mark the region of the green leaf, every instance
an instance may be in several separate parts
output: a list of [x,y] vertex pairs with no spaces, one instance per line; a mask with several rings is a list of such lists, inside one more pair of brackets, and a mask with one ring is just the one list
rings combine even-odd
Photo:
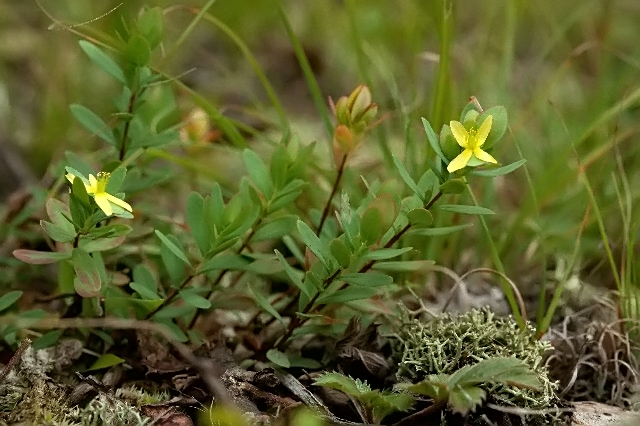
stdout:
[[451,390],[449,395],[448,404],[452,411],[464,415],[469,413],[475,411],[476,407],[482,404],[483,401],[486,396],[486,392],[479,387],[471,385],[466,386],[457,386],[452,389]]
[[295,228],[296,222],[296,216],[290,215],[286,215],[266,222],[258,228],[251,239],[251,242],[256,242],[281,238],[286,235],[287,235]]
[[249,288],[254,297],[254,299],[262,309],[268,313],[274,318],[281,322],[283,326],[287,326],[283,318],[278,312],[263,295],[259,292],[249,283]]
[[433,221],[433,217],[430,211],[423,208],[416,208],[418,209],[413,209],[407,212],[407,217],[410,224],[418,228],[422,228],[427,227],[431,225]]
[[427,269],[435,264],[435,262],[431,260],[418,260],[414,261],[398,261],[378,262],[374,264],[373,269],[378,270],[393,272],[411,272],[416,271],[423,270]]
[[491,115],[493,118],[492,126],[488,136],[483,146],[484,151],[493,147],[504,135],[508,126],[508,118],[506,108],[503,106],[496,106],[484,111],[477,120],[478,123],[482,123],[487,116]]
[[[73,199],[77,200],[80,204],[80,207],[91,208],[90,200],[85,185],[85,183],[81,177],[77,177],[79,178],[75,178],[72,184],[72,191]],[[79,222],[74,215],[73,202],[70,207],[74,222],[80,227],[84,225],[83,221],[79,223]],[[80,215],[81,216],[86,216],[83,208]],[[92,212],[88,212],[89,214]]]
[[314,385],[318,386],[322,386],[338,390],[352,397],[358,397],[362,392],[355,380],[353,378],[337,372],[328,372],[330,373],[325,373],[314,379]]
[[342,274],[339,278],[339,280],[352,284],[360,286],[371,287],[377,287],[387,285],[393,283],[393,278],[385,274],[379,273],[349,273],[347,274]]
[[268,258],[259,258],[240,269],[252,273],[259,275],[269,275],[278,274],[284,270],[284,268],[279,259],[272,257]]
[[134,34],[128,41],[123,52],[126,60],[139,67],[146,66],[150,62],[151,56],[151,48],[146,38],[138,34]]
[[110,172],[109,180],[107,186],[107,192],[113,194],[117,193],[120,189],[126,177],[127,169],[124,167],[117,167]]
[[375,261],[384,260],[399,256],[414,249],[411,247],[406,247],[402,248],[388,248],[371,251],[365,254],[363,258],[367,260],[373,260]]
[[96,135],[106,142],[112,145],[116,146],[116,141],[110,128],[99,116],[85,106],[78,104],[71,104],[69,108],[70,108],[72,114],[81,125],[93,135]]
[[325,248],[321,241],[306,223],[298,219],[297,224],[297,228],[305,245],[316,255],[319,260],[325,267],[325,268],[330,269],[330,265],[325,252]]
[[102,283],[98,262],[100,262],[100,258],[93,258],[90,254],[83,250],[76,247],[73,251],[72,258],[74,270],[76,274],[76,278],[74,281],[74,286],[77,293],[82,297],[94,297],[99,295]]
[[126,361],[118,356],[111,354],[107,353],[100,356],[86,371],[92,371],[107,368],[124,363]]
[[216,256],[234,245],[239,241],[239,237],[234,237],[232,238],[220,238],[213,241],[213,244],[209,251],[206,253],[206,257],[209,258],[213,256]]
[[442,151],[441,146],[440,148],[439,140],[437,135],[431,126],[428,120],[422,117],[422,123],[430,145],[439,158],[446,164],[448,164],[448,160]]
[[482,360],[473,365],[468,365],[455,372],[450,376],[449,381],[450,386],[457,385],[471,385],[488,382],[493,383],[501,383],[537,390],[541,389],[537,374],[525,363],[521,360],[514,357],[495,357]]
[[73,281],[75,277],[75,273],[72,266],[71,262],[61,262],[58,266],[58,274],[57,278],[58,290],[59,294],[70,294],[75,292]]
[[[233,218],[218,236],[221,238],[235,238],[245,233],[255,222],[259,216],[261,207],[255,204],[249,205],[242,205],[243,201],[234,205],[238,208],[238,211],[228,216]],[[230,201],[225,210],[225,216],[229,210],[230,211],[233,206]],[[236,196],[231,201],[239,199]]]
[[50,222],[45,221],[41,219],[40,224],[41,226],[50,238],[55,241],[65,243],[74,241],[76,236],[75,230],[72,224],[67,221],[68,226],[59,226]]
[[41,309],[32,309],[19,313],[18,318],[21,320],[28,320],[22,323],[25,329],[29,328],[33,325],[37,323],[42,319],[48,316],[47,312]]
[[286,368],[290,368],[291,366],[288,356],[284,353],[275,349],[270,349],[266,354],[266,358],[275,364],[281,367]]
[[167,329],[174,339],[180,342],[188,342],[188,337],[173,321],[156,319],[156,321]]
[[309,287],[303,283],[302,279],[304,275],[302,271],[297,270],[292,267],[278,250],[274,250],[276,255],[282,264],[284,268],[285,272],[293,284],[309,299],[313,298],[313,293]]
[[451,131],[449,124],[443,124],[440,134],[440,146],[444,155],[448,159],[452,159],[456,157],[461,151],[461,147],[455,139]]
[[164,26],[162,9],[159,7],[153,7],[143,12],[137,20],[136,25],[141,35],[145,37],[151,49],[153,49],[158,46],[162,39],[164,30]]
[[380,424],[385,417],[397,411],[407,411],[414,405],[415,401],[411,395],[404,393],[381,392],[377,390],[373,390],[362,397],[365,403],[369,402],[369,406],[373,407],[372,410],[374,424]]
[[133,274],[133,281],[129,285],[132,289],[138,293],[142,298],[150,300],[156,300],[161,298],[157,293],[157,283],[150,269],[143,264],[138,264],[134,267]]
[[261,192],[268,200],[273,196],[273,186],[268,168],[260,157],[251,149],[245,149],[243,152],[243,158],[247,171],[253,182]]
[[190,229],[192,235],[202,255],[207,253],[211,245],[211,235],[209,231],[209,228],[205,222],[204,213],[204,200],[202,196],[196,192],[192,192],[187,199],[186,214],[187,223]]
[[201,264],[198,270],[198,274],[207,273],[216,270],[240,270],[251,262],[246,258],[237,254],[222,254],[214,257]]
[[155,230],[155,234],[159,237],[162,243],[179,259],[184,262],[187,266],[191,267],[191,264],[183,250],[175,244],[166,236],[159,230]]
[[126,84],[126,79],[122,70],[112,59],[96,46],[91,43],[80,39],[79,44],[82,49],[92,61],[100,68],[118,80],[122,83]]
[[54,345],[60,338],[63,334],[65,330],[52,330],[45,333],[41,336],[36,339],[32,342],[31,347],[35,350],[43,349]]
[[153,320],[159,319],[164,320],[176,318],[180,318],[189,316],[193,315],[196,309],[193,307],[187,304],[180,306],[172,305],[163,307],[160,311],[153,315]]
[[421,191],[418,187],[415,182],[411,177],[406,169],[400,160],[394,155],[393,156],[394,163],[402,179],[407,185],[421,200],[424,196],[423,191]]
[[134,229],[129,226],[124,224],[113,224],[109,225],[103,226],[99,228],[92,228],[88,234],[88,236],[95,239],[102,238],[113,238],[123,236],[128,234]]
[[370,245],[378,241],[392,224],[396,217],[397,213],[396,203],[389,194],[383,194],[371,200],[360,220],[360,236],[362,240],[366,245]]
[[23,249],[13,250],[13,255],[18,259],[26,263],[39,265],[50,264],[54,263],[71,258],[71,252],[47,252]]
[[274,212],[278,210],[283,207],[287,206],[294,202],[299,196],[302,193],[303,187],[307,185],[307,183],[301,180],[296,180],[291,182],[284,188],[271,200],[268,206],[268,212]]
[[78,247],[90,253],[109,250],[117,247],[121,245],[125,240],[124,235],[119,237],[109,238],[102,238],[95,240],[80,239]]
[[429,228],[417,229],[410,229],[407,235],[430,236],[437,236],[448,235],[459,231],[474,226],[470,223],[466,223],[464,224],[446,227]]
[[449,391],[447,384],[448,375],[444,374],[438,375],[430,375],[425,379],[415,384],[407,383],[402,383],[395,386],[407,390],[412,393],[428,396],[432,398],[436,401],[443,401],[448,399]]
[[341,304],[357,300],[367,299],[377,294],[377,290],[373,287],[351,286],[344,289],[331,293],[325,293],[317,299],[317,304]]
[[243,195],[247,195],[239,192],[232,197],[224,208],[224,212],[222,214],[222,224],[225,228],[229,227],[232,223],[236,221],[238,217],[247,206],[245,200],[247,197],[243,198]]
[[[215,231],[220,232],[223,227],[223,217],[225,208],[225,204],[222,195],[222,191],[220,186],[217,182],[213,184],[211,197],[205,200],[205,215],[212,235],[215,235]],[[210,204],[206,202],[210,200]]]
[[450,179],[439,186],[439,190],[444,194],[461,194],[466,188],[466,184],[463,179]]
[[421,190],[422,196],[420,196],[423,205],[428,202],[438,189],[440,182],[433,169],[429,169],[422,175],[417,184],[418,188]]
[[287,170],[289,162],[289,157],[285,143],[277,144],[272,155],[269,167],[271,178],[273,185],[276,189],[282,188],[286,181]]
[[332,255],[338,262],[342,268],[347,269],[351,262],[351,251],[343,241],[339,239],[335,239],[331,241],[329,248]]
[[211,302],[205,298],[200,295],[198,289],[189,288],[191,289],[184,289],[179,291],[179,294],[186,304],[201,309],[209,309],[211,306]]
[[68,164],[70,166],[65,167],[65,170],[72,169],[78,173],[83,176],[87,176],[93,172],[93,168],[81,157],[75,153],[71,151],[65,151],[64,155],[65,159],[65,164]]
[[151,290],[144,285],[140,283],[136,282],[129,283],[129,287],[136,292],[145,300],[159,300],[160,298],[158,294],[155,291]]
[[24,292],[20,291],[15,290],[17,291],[12,291],[5,294],[1,297],[0,298],[0,312],[1,312],[7,309],[17,301],[21,297],[23,293]]
[[311,358],[307,358],[298,356],[293,356],[289,355],[288,357],[290,362],[291,367],[298,368],[303,368],[309,370],[317,370],[321,368],[322,364],[316,360]]
[[[160,243],[160,256],[163,264],[171,280],[171,286],[175,286],[184,280],[188,273],[188,268],[183,261],[176,256],[166,245]],[[170,237],[175,244],[177,239],[171,235]]]
[[66,218],[70,216],[70,211],[68,206],[64,203],[54,198],[48,198],[45,204],[47,214],[50,219],[52,223],[66,229],[70,229],[73,233],[75,229],[72,223]]
[[384,232],[382,228],[382,213],[377,208],[368,208],[363,215],[360,222],[360,234],[363,242],[368,246],[378,241]]
[[462,111],[461,112],[459,120],[462,123],[464,123],[465,119],[469,114],[469,113],[478,115],[477,114],[479,113],[477,105],[474,101],[470,99],[464,107]]
[[495,214],[492,210],[482,207],[478,206],[464,205],[446,205],[439,205],[434,208],[438,209],[438,210],[456,213],[462,214],[479,215],[491,215]]
[[469,172],[468,174],[471,175],[485,177],[495,177],[505,175],[514,171],[526,163],[526,159],[522,159],[508,165],[496,168],[490,168],[479,170],[474,170]]

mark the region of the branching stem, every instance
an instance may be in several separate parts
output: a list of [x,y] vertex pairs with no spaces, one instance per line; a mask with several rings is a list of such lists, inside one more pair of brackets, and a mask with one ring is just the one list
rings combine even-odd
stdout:
[[344,154],[342,158],[341,162],[338,168],[338,172],[331,192],[329,197],[325,205],[318,228],[316,235],[320,236],[322,229],[327,218],[329,214],[330,208],[332,204],[332,201],[337,191],[340,182],[342,178],[346,163],[347,158],[347,154]]
[[[274,348],[279,349],[283,348],[289,338],[292,334],[294,330],[304,324],[309,318],[301,318],[296,315],[291,321],[284,335],[276,343]],[[322,293],[318,292],[307,304],[302,310],[301,314],[307,314],[319,311],[327,305],[321,304],[314,307],[315,303]],[[410,228],[411,224],[409,223],[399,231],[385,244],[384,248],[389,248],[395,244]],[[326,288],[339,276],[342,269],[338,269],[324,281],[323,288]],[[425,210],[430,210],[437,201],[442,197],[443,193],[439,191],[424,207]],[[359,269],[358,273],[365,273],[373,267],[376,261],[372,260]],[[294,298],[285,309],[289,309],[298,299]],[[336,291],[338,291],[346,287],[346,283]]]

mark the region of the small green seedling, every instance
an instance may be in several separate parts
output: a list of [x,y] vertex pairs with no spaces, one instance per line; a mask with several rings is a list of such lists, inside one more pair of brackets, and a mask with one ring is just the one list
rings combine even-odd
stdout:
[[367,423],[374,424],[381,424],[381,421],[388,415],[398,411],[407,411],[412,407],[415,401],[413,397],[409,394],[390,391],[383,391],[372,389],[367,383],[336,372],[326,373],[316,379],[314,383],[316,385],[323,386],[338,390],[350,396],[360,403],[364,409],[364,419]]
[[523,361],[512,357],[499,357],[485,359],[474,365],[466,365],[450,375],[444,374],[431,375],[417,384],[399,384],[398,388],[417,394],[432,397],[435,403],[428,409],[430,413],[447,406],[454,412],[464,415],[474,411],[485,399],[488,393],[485,389],[487,384],[500,384],[535,390],[541,390],[541,386],[536,373],[529,368]]

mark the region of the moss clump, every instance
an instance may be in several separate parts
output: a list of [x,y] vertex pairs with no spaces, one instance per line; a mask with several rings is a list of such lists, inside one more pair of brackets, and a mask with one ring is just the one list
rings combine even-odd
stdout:
[[409,318],[405,313],[398,333],[392,336],[394,355],[399,367],[397,374],[401,380],[408,380],[415,383],[429,375],[440,374],[451,374],[466,365],[472,365],[484,359],[502,356],[515,357],[523,361],[537,373],[543,390],[538,391],[497,384],[485,384],[490,400],[497,404],[530,409],[541,409],[555,407],[558,401],[555,392],[557,385],[549,379],[547,370],[544,364],[545,352],[551,349],[551,344],[537,340],[534,328],[529,325],[522,331],[512,318],[496,318],[488,308],[472,310],[457,316],[442,314],[427,322]]
[[137,406],[168,399],[168,393],[148,393],[136,388],[122,388],[117,390],[113,396],[100,393],[85,407],[69,407],[66,402],[70,391],[70,387],[57,383],[55,371],[64,361],[59,358],[60,350],[69,347],[68,342],[62,341],[55,347],[37,350],[29,348],[23,353],[18,364],[0,385],[0,426],[18,424],[27,425],[74,426],[92,426],[115,425],[140,426],[152,423],[152,419],[148,418],[141,413]]

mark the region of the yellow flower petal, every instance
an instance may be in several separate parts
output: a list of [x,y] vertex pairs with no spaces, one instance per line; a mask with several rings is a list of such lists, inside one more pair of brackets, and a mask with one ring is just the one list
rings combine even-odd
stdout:
[[466,149],[450,162],[447,168],[448,172],[452,173],[465,167],[472,156],[473,152],[470,150]]
[[480,160],[485,162],[497,164],[497,160],[489,154],[478,147],[473,151],[473,155]]
[[485,142],[490,132],[493,118],[490,114],[483,122],[478,130],[476,135],[477,141],[477,145],[478,147],[482,146]]
[[467,148],[468,138],[469,140],[469,134],[465,127],[460,122],[456,121],[451,121],[450,124],[451,131],[458,144],[463,148]]
[[108,198],[109,194],[105,193],[97,193],[94,195],[94,199],[96,203],[105,214],[106,216],[110,216],[113,214],[113,210],[110,203]]
[[129,204],[122,200],[110,194],[106,193],[105,194],[105,195],[108,201],[130,212],[132,212],[132,208]]
[[89,177],[89,186],[85,185],[88,194],[97,194],[98,184],[97,180],[94,175],[90,174]]

